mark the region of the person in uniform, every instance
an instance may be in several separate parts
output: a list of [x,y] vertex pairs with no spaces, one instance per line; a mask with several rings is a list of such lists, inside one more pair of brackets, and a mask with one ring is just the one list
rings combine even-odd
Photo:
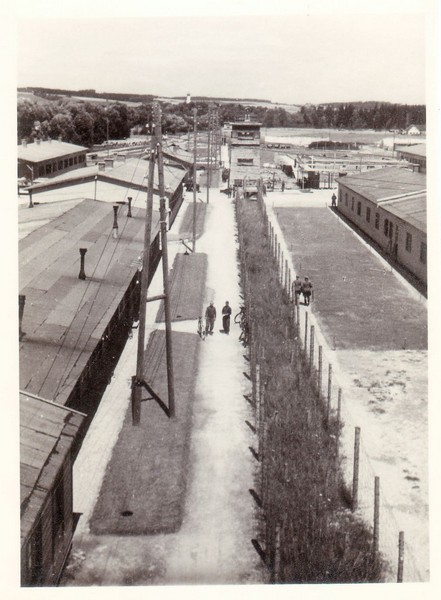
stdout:
[[302,291],[304,299],[304,303],[307,307],[310,303],[310,302],[312,294],[312,287],[313,289],[312,283],[307,276],[306,276],[302,285]]
[[208,334],[212,335],[213,333],[214,323],[216,319],[216,309],[213,302],[210,302],[209,306],[207,308],[205,313],[206,323],[206,334]]
[[293,281],[292,286],[292,297],[294,302],[296,306],[299,304],[299,297],[302,292],[302,280],[301,282],[300,276],[297,275],[295,280]]
[[230,319],[232,310],[230,306],[229,305],[229,301],[225,301],[225,305],[222,309],[223,331],[227,334],[229,334],[230,326]]

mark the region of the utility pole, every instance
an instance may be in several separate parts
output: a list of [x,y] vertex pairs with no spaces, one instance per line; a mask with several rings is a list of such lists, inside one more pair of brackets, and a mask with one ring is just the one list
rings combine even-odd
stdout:
[[147,204],[144,239],[143,264],[141,274],[140,302],[139,313],[138,339],[136,375],[132,384],[132,425],[139,425],[140,421],[142,386],[144,375],[144,361],[145,339],[146,316],[147,304],[146,302],[149,276],[152,217],[153,215],[153,193],[154,179],[155,157],[155,137],[152,132],[151,139],[149,170],[148,175]]
[[193,161],[193,228],[192,249],[194,253],[196,250],[196,217],[197,213],[196,190],[197,183],[196,178],[197,154],[197,108],[193,108],[194,132]]
[[105,109],[106,117],[106,130],[107,148],[107,156],[109,156],[109,127],[108,108],[108,101],[106,98],[106,105]]
[[211,147],[211,134],[212,118],[211,105],[208,108],[208,135],[207,158],[207,205],[209,202],[210,175]]
[[156,108],[157,120],[156,134],[157,142],[158,170],[158,175],[160,202],[160,215],[161,235],[164,297],[165,328],[166,346],[167,379],[168,385],[168,398],[169,414],[170,418],[175,418],[175,412],[174,383],[173,368],[172,345],[172,337],[170,313],[170,303],[169,284],[167,236],[167,225],[166,202],[164,180],[164,171],[162,147],[161,111],[158,103]]

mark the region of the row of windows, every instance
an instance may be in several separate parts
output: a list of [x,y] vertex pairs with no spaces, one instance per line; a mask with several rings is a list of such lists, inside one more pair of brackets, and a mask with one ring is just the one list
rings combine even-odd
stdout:
[[[384,236],[392,240],[394,231],[394,226],[393,222],[386,218],[383,223],[383,230]],[[425,265],[427,261],[427,244],[421,241],[420,248],[420,261]],[[410,253],[412,252],[412,234],[406,232],[405,250]],[[376,230],[380,230],[380,213],[376,212],[374,225]],[[368,205],[366,208],[366,220],[369,224],[371,221],[371,209]],[[362,209],[361,201],[357,201],[357,215],[361,217]],[[355,200],[353,196],[351,198],[351,210],[354,211],[355,205]],[[349,202],[348,193],[345,192],[345,205],[349,207]],[[395,231],[396,239],[398,236],[398,226],[396,226],[396,233]],[[340,203],[341,201],[341,190],[340,192]]]
[[49,175],[68,168],[69,167],[85,162],[85,155],[76,156],[49,163],[40,166],[38,176],[43,177],[46,175]]

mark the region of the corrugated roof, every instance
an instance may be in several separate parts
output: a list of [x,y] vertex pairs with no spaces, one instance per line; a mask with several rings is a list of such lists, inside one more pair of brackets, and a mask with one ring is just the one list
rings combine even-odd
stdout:
[[31,162],[38,162],[56,158],[83,151],[85,152],[89,149],[85,147],[56,140],[50,141],[42,141],[39,143],[32,143],[18,146],[17,155],[19,159]]
[[[144,159],[132,158],[123,162],[119,162],[113,167],[106,166],[105,170],[100,171],[97,165],[81,168],[53,177],[49,180],[30,187],[32,191],[39,192],[45,189],[54,188],[58,185],[69,183],[73,185],[80,183],[86,179],[97,176],[98,180],[114,181],[118,185],[133,185],[147,189],[147,176],[149,168],[148,161]],[[186,172],[179,168],[169,165],[164,165],[164,184],[167,192],[174,193],[185,176]],[[159,185],[157,168],[155,168],[154,177],[154,186],[157,191]]]
[[413,225],[420,230],[426,232],[427,230],[427,198],[426,193],[390,200],[379,203],[381,207],[405,221]]
[[21,531],[22,541],[27,537],[43,505],[57,478],[59,472],[70,449],[84,422],[85,416],[78,412],[67,409],[62,406],[20,393],[20,483]]
[[[132,206],[133,218],[127,218],[127,207],[120,206],[118,219],[119,225],[118,239],[112,239],[113,209],[110,203],[91,200],[85,200],[19,241],[19,293],[26,295],[22,329],[26,334],[20,343],[20,389],[64,404],[122,298],[139,265],[143,250],[145,218],[145,209],[137,206],[136,201]],[[79,247],[88,248],[85,259],[87,280],[78,279],[80,263]],[[158,231],[159,212],[153,211],[152,240]],[[140,199],[138,203],[142,206],[146,203]]]
[[337,182],[342,185],[372,201],[376,202],[396,196],[401,196],[408,193],[424,192],[426,189],[426,178],[425,174],[418,173],[406,168],[390,167],[386,167],[382,169],[373,169],[363,173],[338,178]]
[[399,152],[404,152],[406,153],[416,155],[414,156],[426,157],[426,144],[414,144],[416,145],[412,145],[396,146],[396,151]]

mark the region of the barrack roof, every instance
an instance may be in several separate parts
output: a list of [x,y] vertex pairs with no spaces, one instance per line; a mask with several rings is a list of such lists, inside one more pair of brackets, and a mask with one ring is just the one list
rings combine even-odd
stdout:
[[[113,210],[111,203],[85,199],[74,207],[32,232],[19,242],[19,289],[26,297],[22,327],[25,334],[20,343],[20,389],[64,405],[123,297],[142,260],[145,222],[145,209],[132,203],[132,218],[127,218],[127,207],[121,205],[118,214],[119,233],[117,239],[112,238]],[[88,249],[85,259],[86,281],[79,279],[80,259],[79,247]],[[158,231],[159,212],[153,211],[152,240]]]
[[338,183],[374,202],[389,199],[411,193],[426,192],[426,176],[407,168],[391,167],[386,167],[381,169],[373,169],[366,172],[353,175],[348,175],[337,179]]
[[86,147],[55,140],[50,141],[45,141],[30,143],[19,145],[17,152],[18,159],[30,162],[39,162],[66,156],[80,152],[88,152]]

